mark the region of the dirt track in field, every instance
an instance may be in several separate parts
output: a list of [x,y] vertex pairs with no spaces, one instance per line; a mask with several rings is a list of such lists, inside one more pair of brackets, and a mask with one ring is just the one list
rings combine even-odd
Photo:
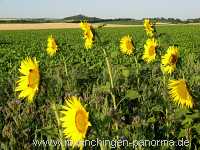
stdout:
[[[25,24],[26,23],[22,24],[0,24],[0,30],[30,30],[47,29],[57,29],[74,28],[80,28],[80,27],[78,23],[31,23]],[[105,26],[108,27],[130,27],[134,25],[121,25],[113,24],[109,24]]]

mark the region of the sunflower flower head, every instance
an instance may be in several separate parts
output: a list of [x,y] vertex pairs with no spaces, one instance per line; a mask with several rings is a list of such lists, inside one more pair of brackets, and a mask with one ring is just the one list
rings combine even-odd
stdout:
[[93,40],[94,38],[94,36],[92,30],[86,30],[88,31],[84,31],[84,37],[83,37],[85,40],[90,39],[88,40]]
[[81,106],[80,99],[77,97],[73,96],[66,100],[66,106],[63,106],[63,110],[60,112],[64,115],[60,119],[62,123],[62,126],[64,130],[63,132],[65,136],[65,137],[70,139],[72,143],[71,143],[73,147],[76,146],[80,147],[81,148],[83,147],[83,143],[80,141],[83,141],[86,135],[88,127],[92,125],[91,124],[88,120],[89,116],[89,114],[82,105]]
[[121,38],[120,43],[120,48],[121,52],[125,54],[130,55],[133,53],[134,47],[132,39],[129,35],[127,36],[125,36]]
[[147,38],[146,44],[144,46],[144,53],[142,59],[143,57],[143,61],[144,60],[148,63],[153,62],[151,61],[155,60],[156,56],[156,49],[158,45],[158,43],[156,39],[152,38],[148,39]]
[[183,106],[181,107],[187,106],[185,107],[192,108],[193,106],[193,101],[191,95],[190,95],[188,90],[187,87],[185,80],[181,79],[179,80],[169,80],[169,82],[168,87],[170,96],[172,100],[173,101],[179,105]]
[[19,98],[23,98],[27,97],[29,103],[33,102],[33,99],[35,95],[38,90],[40,78],[39,70],[39,66],[37,60],[36,62],[36,58],[32,59],[28,57],[26,59],[21,62],[21,65],[19,70],[21,74],[22,74],[17,82],[17,86],[15,90],[16,91],[20,91]]
[[93,43],[94,41],[90,39],[85,39],[85,48],[87,49],[91,49],[93,45]]
[[144,22],[144,26],[147,36],[152,37],[153,37],[155,32],[155,28],[153,24],[149,19],[145,19]]
[[56,51],[57,53],[58,47],[55,40],[52,35],[48,37],[47,49],[47,53],[51,56],[55,55]]
[[176,68],[176,64],[178,60],[178,51],[179,51],[178,47],[174,46],[170,46],[167,50],[167,52],[163,57],[162,55],[161,65],[161,69],[163,73],[167,73],[171,74]]
[[94,40],[94,36],[92,30],[86,30],[88,31],[84,31],[85,47],[87,49],[91,49],[93,46]]
[[91,49],[93,47],[94,39],[94,30],[91,24],[90,24],[85,21],[83,22],[82,23],[81,21],[80,26],[83,31],[83,37],[85,41],[85,48],[87,49]]
[[92,28],[91,24],[87,23],[87,21],[81,21],[80,26],[80,28],[84,31],[90,30]]

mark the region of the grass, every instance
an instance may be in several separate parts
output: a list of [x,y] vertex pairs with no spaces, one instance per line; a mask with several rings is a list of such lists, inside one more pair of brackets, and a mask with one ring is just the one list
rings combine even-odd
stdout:
[[[53,139],[57,140],[59,135],[56,117],[51,107],[52,103],[63,104],[65,98],[74,95],[81,97],[83,104],[86,104],[86,109],[89,113],[89,119],[92,125],[87,134],[87,139],[128,139],[129,141],[145,139],[152,140],[160,139],[175,140],[182,138],[189,141],[189,146],[181,148],[190,149],[194,149],[200,146],[200,115],[199,108],[200,92],[200,30],[199,25],[191,25],[186,26],[162,26],[157,28],[157,31],[160,35],[159,40],[160,46],[157,54],[164,54],[166,49],[172,45],[177,44],[180,49],[180,57],[176,72],[171,77],[176,79],[183,78],[187,81],[191,93],[196,104],[195,109],[184,109],[171,102],[166,87],[168,76],[164,78],[160,69],[159,55],[154,63],[150,64],[145,64],[141,58],[143,51],[143,45],[147,39],[143,27],[117,28],[107,28],[99,29],[98,33],[104,44],[97,42],[92,50],[88,50],[84,49],[84,42],[82,38],[82,31],[78,29],[45,30],[23,31],[1,31],[0,34],[0,127],[0,145],[1,149],[59,149],[59,145],[55,146],[51,145],[47,146],[33,146],[33,140],[48,140]],[[28,104],[24,101],[18,100],[15,90],[17,80],[19,76],[18,70],[21,60],[28,56],[35,57],[40,61],[41,82],[39,91],[33,104]],[[128,34],[133,37],[136,47],[136,51],[134,55],[128,56],[121,54],[119,50],[119,41],[122,36]],[[45,51],[47,44],[47,37],[51,34],[55,36],[60,50],[53,58],[49,57]],[[105,56],[100,48],[104,47],[111,65],[114,88],[110,87],[109,73],[106,65]],[[165,147],[136,147],[139,149],[175,149],[176,145]],[[113,109],[111,92],[115,95],[117,110]],[[114,127],[117,122],[118,130]]]

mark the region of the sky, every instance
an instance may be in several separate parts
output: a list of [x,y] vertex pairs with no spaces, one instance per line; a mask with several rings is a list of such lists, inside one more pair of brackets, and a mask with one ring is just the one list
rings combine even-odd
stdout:
[[200,18],[200,0],[0,0],[0,18],[62,18],[75,15],[81,14],[92,17],[107,18],[105,19],[112,18],[133,18],[138,19],[155,17],[176,18],[184,19],[195,18]]

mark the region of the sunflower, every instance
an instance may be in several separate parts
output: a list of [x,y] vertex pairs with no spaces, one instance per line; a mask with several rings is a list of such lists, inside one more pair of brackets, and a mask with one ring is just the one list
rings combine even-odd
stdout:
[[168,87],[170,96],[174,102],[178,103],[178,105],[185,106],[189,108],[192,108],[193,106],[193,101],[191,96],[188,91],[185,80],[181,79],[179,80],[169,80],[169,82]]
[[58,47],[55,40],[52,35],[48,37],[47,51],[47,53],[51,56],[53,56],[56,52],[58,49]]
[[82,148],[83,147],[83,143],[80,142],[83,141],[86,135],[88,127],[92,125],[90,123],[88,120],[89,114],[82,105],[81,106],[80,100],[78,97],[72,96],[66,102],[66,106],[62,106],[64,110],[60,112],[64,115],[64,116],[60,118],[61,122],[62,122],[62,126],[64,130],[63,132],[66,138],[68,138],[71,140],[73,148],[76,145]]
[[15,91],[21,91],[21,92],[18,97],[20,98],[24,98],[27,97],[29,103],[33,102],[33,98],[36,93],[38,90],[39,83],[40,79],[39,68],[38,61],[36,61],[36,58],[32,59],[28,57],[26,59],[21,62],[21,65],[19,70],[22,75],[20,78],[17,82],[17,86]]
[[84,31],[85,47],[87,49],[91,49],[93,45],[94,39],[93,32],[90,30],[86,30],[88,31]]
[[144,46],[144,53],[142,58],[148,63],[149,63],[155,59],[156,55],[156,49],[158,45],[158,43],[156,39],[152,38],[147,40],[145,45]]
[[93,45],[93,40],[89,39],[85,39],[85,48],[87,49],[91,49]]
[[87,21],[81,21],[80,26],[83,31],[86,31],[91,29],[92,28],[91,24],[87,23]]
[[92,40],[94,39],[94,36],[92,30],[87,30],[85,31],[84,32],[84,39],[87,40],[87,39]]
[[150,37],[154,36],[155,29],[153,24],[149,19],[145,19],[144,22],[144,27],[146,31],[147,36],[151,36]]
[[120,42],[120,46],[121,52],[125,54],[130,55],[133,53],[134,47],[132,39],[129,35],[127,36],[125,36],[121,38]]
[[161,64],[162,62],[161,66],[161,70],[165,73],[169,73],[170,74],[175,70],[177,61],[178,59],[178,47],[172,46],[171,46],[167,49],[167,53],[163,56],[162,57]]
[[81,22],[80,25],[81,29],[84,31],[83,36],[83,37],[85,40],[85,48],[87,49],[91,49],[93,45],[94,41],[94,30],[91,24],[89,24],[85,21],[86,22]]

